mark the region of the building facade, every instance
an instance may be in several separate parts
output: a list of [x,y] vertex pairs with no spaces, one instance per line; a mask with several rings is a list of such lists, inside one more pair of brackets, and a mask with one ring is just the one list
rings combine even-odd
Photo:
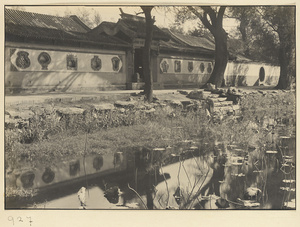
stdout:
[[[5,90],[7,94],[14,93],[39,92],[71,92],[126,89],[142,89],[144,85],[143,66],[143,49],[145,37],[145,18],[122,13],[118,23],[103,22],[94,29],[89,29],[76,15],[67,18],[20,11],[5,8]],[[155,89],[192,87],[196,88],[204,84],[208,79],[214,67],[214,42],[208,38],[187,36],[154,26],[153,39],[151,49],[151,71]],[[248,60],[239,61],[231,59],[228,64],[225,74],[225,84],[231,86],[276,85],[279,77],[279,67],[261,63],[255,63]]]

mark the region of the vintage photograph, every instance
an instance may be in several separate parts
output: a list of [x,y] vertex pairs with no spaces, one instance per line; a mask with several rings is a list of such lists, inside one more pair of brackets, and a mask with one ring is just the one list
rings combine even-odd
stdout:
[[4,33],[4,175],[5,210],[120,210],[296,210],[296,5],[164,5],[4,5],[5,28]]

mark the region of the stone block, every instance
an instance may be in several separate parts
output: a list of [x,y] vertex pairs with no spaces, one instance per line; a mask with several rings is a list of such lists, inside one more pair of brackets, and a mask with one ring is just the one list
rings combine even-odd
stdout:
[[109,103],[102,103],[100,104],[94,104],[93,107],[96,111],[110,111],[114,109],[115,107],[113,104]]
[[81,108],[67,107],[58,107],[60,108],[56,108],[57,112],[64,115],[79,115],[83,114],[85,110]]
[[188,98],[193,99],[200,99],[198,100],[204,99],[204,95],[203,90],[194,90],[190,92],[187,96]]
[[122,108],[134,108],[137,104],[137,102],[135,101],[117,101],[113,104],[117,107]]

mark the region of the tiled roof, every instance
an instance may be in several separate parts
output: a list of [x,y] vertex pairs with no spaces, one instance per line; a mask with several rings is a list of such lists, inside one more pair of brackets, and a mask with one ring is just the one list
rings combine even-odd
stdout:
[[79,18],[72,17],[62,17],[47,15],[36,13],[27,12],[16,10],[6,8],[5,11],[5,20],[6,24],[13,24],[17,25],[33,27],[42,28],[54,29],[68,32],[69,31],[81,33],[85,33],[90,30],[87,26],[82,23],[80,23]]
[[[100,34],[96,36],[89,35],[82,25],[70,18],[65,18],[25,12],[14,10],[6,9],[5,22],[6,22],[5,26],[6,40],[9,41],[13,37],[28,38],[42,40],[61,40],[66,42],[70,41],[75,42],[80,42],[98,44],[103,44],[119,46],[128,46],[128,44],[121,40],[115,37],[111,37],[105,34]],[[54,21],[61,21],[61,23],[56,23],[56,27],[53,25]],[[32,18],[29,17],[33,14]],[[24,20],[21,18],[24,17]]]
[[[90,31],[89,33],[92,34],[98,34],[102,32],[104,32],[107,34],[111,35],[115,35],[120,31],[121,31],[127,36],[131,38],[145,38],[146,36],[146,28],[145,21],[143,20],[134,20],[128,17],[125,17],[121,19],[116,23],[110,22],[103,22],[98,26]],[[153,28],[153,39],[156,40],[169,40],[170,36],[154,25]]]
[[[138,21],[126,19],[123,19],[119,20],[120,25],[125,26],[129,31],[130,29],[130,33],[128,33],[128,34],[138,38],[145,38],[146,36],[146,25],[144,21]],[[170,36],[154,25],[153,28],[153,39],[157,40],[161,39],[162,40],[169,40],[170,38]]]
[[172,38],[173,39],[178,42],[191,47],[196,47],[205,49],[210,50],[215,50],[215,43],[206,37],[200,37],[196,36],[186,35],[176,32],[171,32],[170,30],[166,29],[164,29],[164,31],[170,34]]

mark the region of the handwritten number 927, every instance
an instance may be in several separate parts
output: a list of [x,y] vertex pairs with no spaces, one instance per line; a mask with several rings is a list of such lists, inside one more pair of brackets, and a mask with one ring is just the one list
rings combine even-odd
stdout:
[[31,217],[26,217],[26,219],[23,219],[23,218],[19,216],[17,218],[11,217],[13,216],[9,216],[8,219],[9,223],[10,221],[12,225],[23,224],[23,225],[27,223],[30,225],[28,226],[32,226],[32,222],[33,222],[31,219]]

